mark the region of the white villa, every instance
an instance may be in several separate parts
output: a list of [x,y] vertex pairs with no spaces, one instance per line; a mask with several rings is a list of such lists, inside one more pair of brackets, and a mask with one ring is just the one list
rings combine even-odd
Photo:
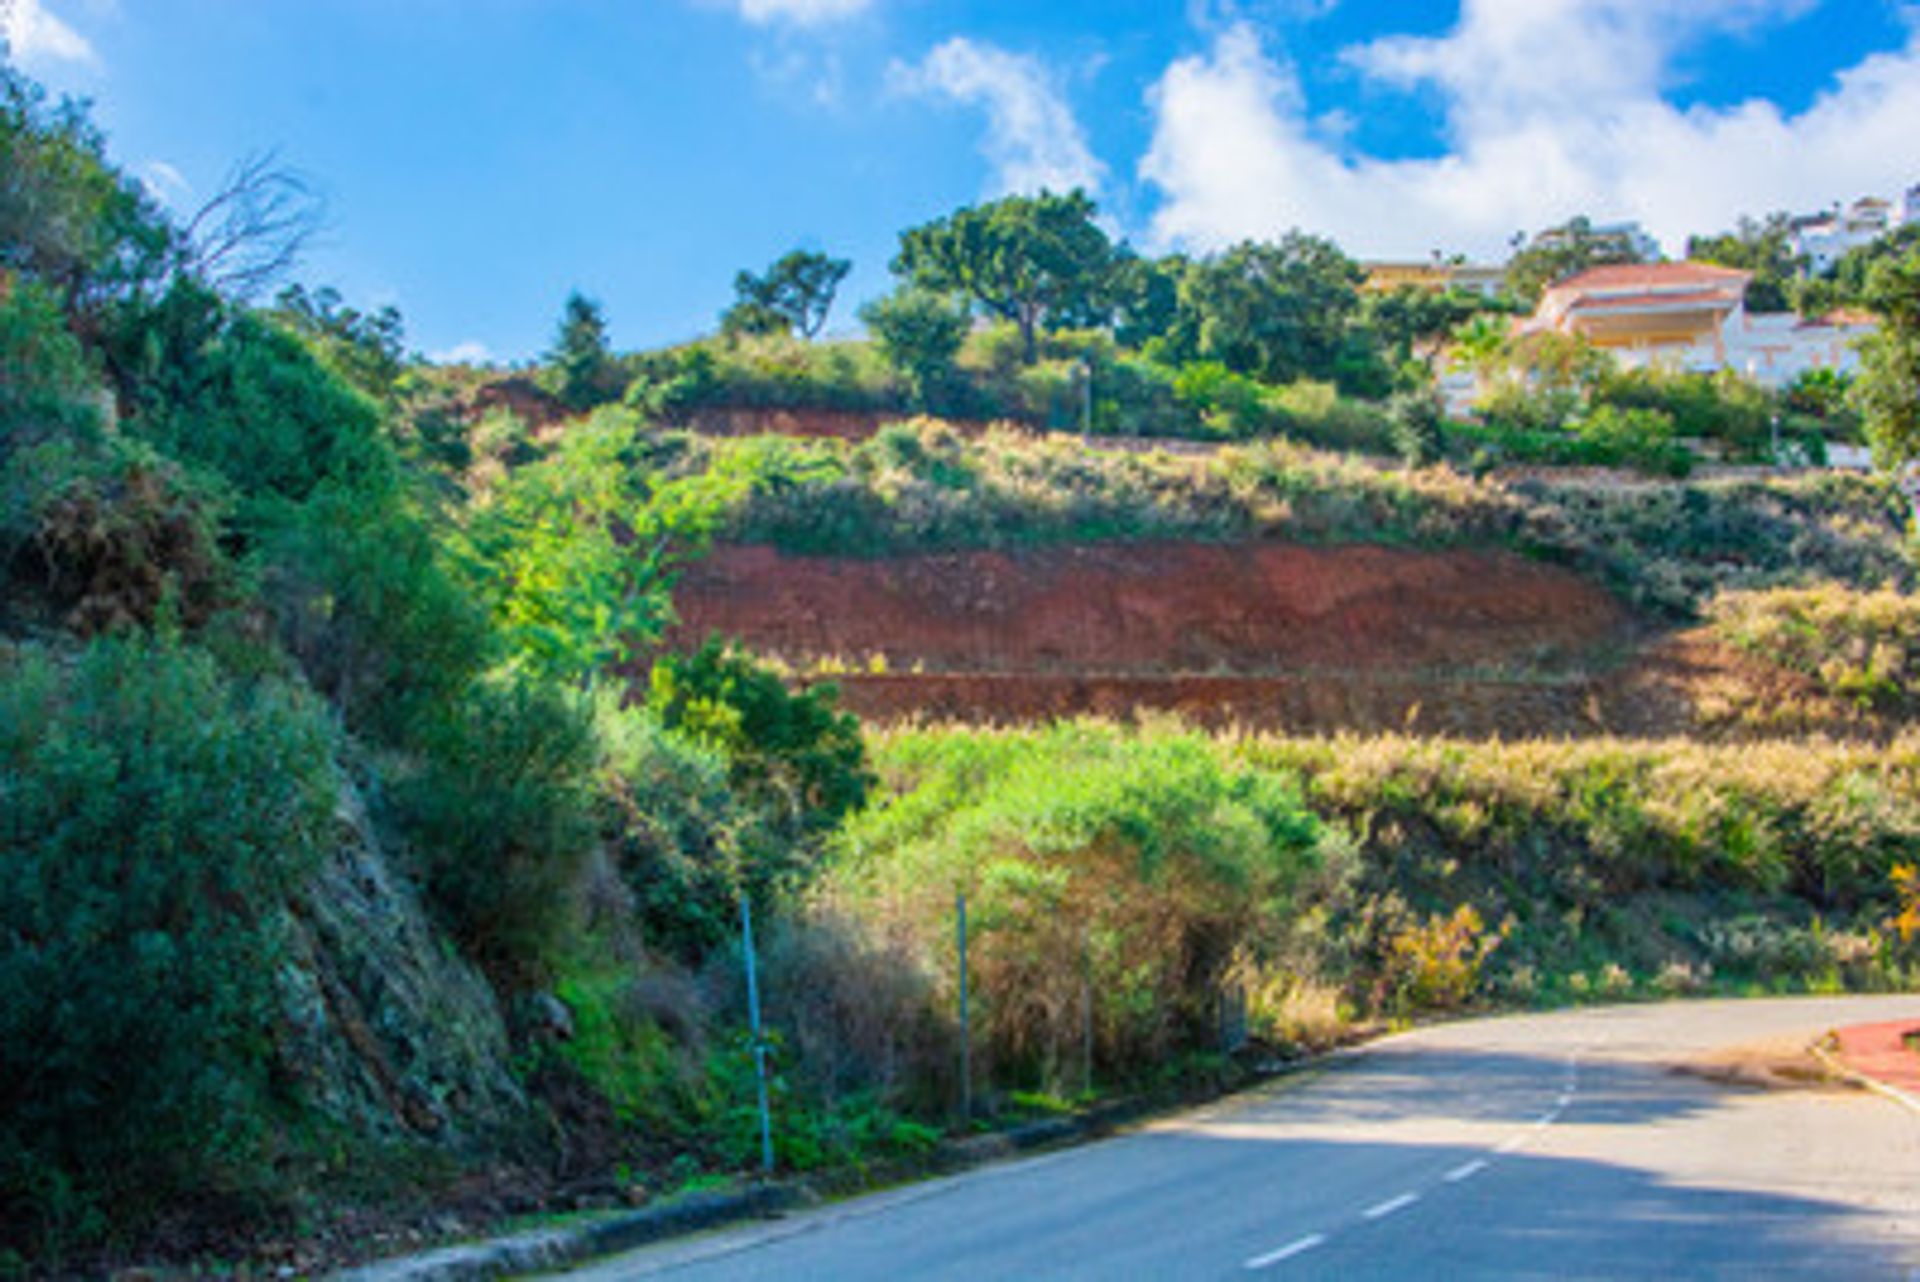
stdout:
[[[1804,372],[1823,368],[1851,374],[1860,362],[1853,341],[1875,328],[1875,318],[1860,312],[1838,312],[1822,317],[1749,313],[1744,304],[1750,273],[1702,263],[1667,262],[1595,267],[1562,281],[1545,291],[1534,315],[1516,322],[1514,334],[1553,332],[1581,337],[1629,368],[1656,366],[1699,372],[1737,371],[1770,388],[1783,388]],[[1478,392],[1471,378],[1455,375],[1442,382],[1450,406],[1466,408]]]
[[1815,274],[1825,274],[1850,250],[1870,243],[1910,218],[1920,200],[1920,188],[1908,190],[1899,206],[1878,197],[1861,197],[1843,210],[1839,208],[1820,214],[1797,217],[1792,220],[1790,245],[1794,254],[1808,259],[1808,270]]

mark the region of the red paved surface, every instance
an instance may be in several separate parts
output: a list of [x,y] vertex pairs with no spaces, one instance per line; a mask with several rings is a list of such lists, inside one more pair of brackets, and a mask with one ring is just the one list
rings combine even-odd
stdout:
[[1914,1094],[1920,1094],[1920,1055],[1902,1040],[1907,1035],[1920,1034],[1920,1018],[1892,1022],[1852,1026],[1837,1030],[1838,1054],[1843,1063],[1854,1071],[1883,1083]]

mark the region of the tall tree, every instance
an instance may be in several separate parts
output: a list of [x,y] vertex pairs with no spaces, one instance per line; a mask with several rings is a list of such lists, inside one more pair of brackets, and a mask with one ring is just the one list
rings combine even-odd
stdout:
[[823,329],[838,289],[851,270],[852,262],[812,251],[793,250],[775,262],[763,276],[742,270],[735,278],[736,301],[722,316],[722,330],[728,334],[793,332],[810,341]]
[[1014,323],[1020,332],[1025,360],[1031,364],[1038,356],[1037,334],[1042,325],[1103,324],[1107,313],[1106,294],[1116,257],[1113,243],[1096,221],[1096,203],[1078,189],[1065,195],[1043,192],[1036,196],[1013,196],[962,210],[904,233],[891,269],[914,287],[964,296],[990,314]]
[[1864,418],[1864,425],[1879,464],[1892,470],[1920,461],[1920,247],[1899,258],[1882,260],[1867,277],[1866,301],[1881,318],[1878,331],[1861,341],[1862,365],[1850,394]]
[[1751,272],[1752,276],[1746,295],[1746,308],[1759,313],[1785,312],[1793,309],[1793,280],[1805,269],[1805,259],[1792,253],[1790,217],[1784,213],[1772,213],[1762,223],[1742,216],[1735,231],[1714,236],[1690,236],[1687,248],[1688,259]]
[[1172,345],[1177,356],[1221,362],[1234,371],[1276,383],[1304,377],[1335,378],[1347,342],[1349,323],[1359,308],[1358,285],[1365,273],[1330,241],[1293,231],[1277,242],[1244,242],[1219,255],[1192,263],[1180,279],[1178,316]]
[[1458,327],[1482,312],[1499,310],[1488,300],[1465,289],[1436,290],[1405,284],[1395,289],[1370,292],[1364,297],[1361,309],[1362,323],[1371,330],[1398,366],[1414,358],[1417,346],[1426,349],[1422,354],[1430,364],[1442,341]]
[[616,389],[612,386],[617,374],[610,350],[604,313],[598,302],[574,290],[567,298],[553,347],[546,357],[551,369],[552,390],[565,404],[576,410],[586,410],[611,398]]
[[38,279],[55,292],[80,329],[89,331],[98,305],[106,299],[140,293],[163,283],[180,250],[180,238],[141,184],[116,170],[105,158],[104,139],[81,104],[66,100],[51,105],[44,90],[0,59],[0,266]]
[[1138,349],[1169,334],[1176,325],[1179,309],[1179,282],[1189,263],[1183,255],[1171,255],[1156,259],[1140,257],[1124,246],[1118,254],[1107,294],[1112,304],[1115,341],[1125,347]]

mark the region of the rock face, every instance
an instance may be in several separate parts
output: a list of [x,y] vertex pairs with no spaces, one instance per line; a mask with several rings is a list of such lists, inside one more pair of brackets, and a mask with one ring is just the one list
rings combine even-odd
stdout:
[[337,812],[341,838],[293,913],[295,946],[282,976],[288,1017],[284,1058],[304,1099],[357,1136],[386,1140],[425,1140],[460,1155],[494,1151],[528,1122],[530,1107],[509,1069],[509,1042],[503,1016],[490,986],[429,923],[413,885],[398,874],[382,850],[357,792],[346,786]]

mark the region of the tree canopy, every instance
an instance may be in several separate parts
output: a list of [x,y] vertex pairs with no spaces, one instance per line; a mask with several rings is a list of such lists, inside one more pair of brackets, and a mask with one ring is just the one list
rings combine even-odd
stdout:
[[736,302],[722,315],[722,331],[728,333],[792,333],[810,341],[823,329],[838,289],[851,270],[851,261],[812,251],[794,250],[781,257],[761,276],[742,270],[735,277]]
[[599,303],[574,290],[566,299],[552,350],[546,356],[552,371],[553,392],[572,409],[585,410],[612,398],[617,391],[613,384],[617,375],[609,345],[604,311]]
[[1751,272],[1753,276],[1744,299],[1749,312],[1776,313],[1795,309],[1795,278],[1805,270],[1805,260],[1792,252],[1790,217],[1784,213],[1774,213],[1761,222],[1743,216],[1734,231],[1713,236],[1690,236],[1687,248],[1688,259]]
[[1880,328],[1861,342],[1862,365],[1852,390],[1878,461],[1887,468],[1901,467],[1920,459],[1920,249],[1912,249],[1902,257],[1883,260],[1873,268],[1866,287],[1866,301],[1880,317]]
[[1234,371],[1273,382],[1331,375],[1340,361],[1351,321],[1359,307],[1360,267],[1329,240],[1293,231],[1277,242],[1243,242],[1220,255],[1190,263],[1180,277],[1177,310],[1171,342],[1176,354],[1191,359],[1218,361]]
[[1036,196],[1010,196],[983,205],[963,208],[945,217],[904,232],[891,269],[910,284],[937,292],[961,295],[989,313],[1017,325],[1028,364],[1038,357],[1037,333],[1042,326],[1065,327],[1103,322],[1108,311],[1106,293],[1117,255],[1113,243],[1096,221],[1097,207],[1083,190],[1060,195],[1045,191]]

